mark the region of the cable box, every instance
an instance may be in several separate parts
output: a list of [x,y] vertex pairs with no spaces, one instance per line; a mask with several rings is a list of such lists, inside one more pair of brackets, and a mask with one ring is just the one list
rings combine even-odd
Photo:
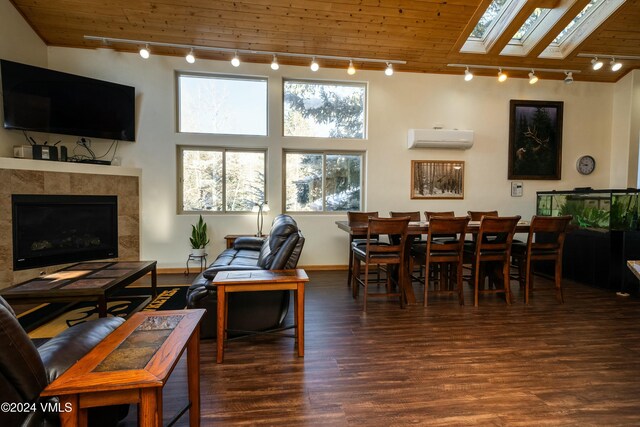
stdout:
[[88,159],[84,159],[77,161],[80,163],[84,163],[102,165],[111,165],[111,161],[106,160]]

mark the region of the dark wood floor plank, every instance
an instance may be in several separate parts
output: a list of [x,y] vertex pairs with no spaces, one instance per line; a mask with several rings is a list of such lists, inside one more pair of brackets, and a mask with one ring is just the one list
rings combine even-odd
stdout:
[[[420,305],[400,309],[396,300],[371,300],[366,314],[362,314],[362,299],[354,301],[346,284],[346,272],[311,272],[306,294],[305,358],[298,358],[291,338],[264,336],[227,343],[224,364],[215,364],[215,341],[205,339],[201,346],[202,425],[367,426],[395,426],[418,425],[441,426],[479,425],[500,426],[640,426],[640,301],[574,283],[565,283],[565,305],[557,304],[553,292],[533,292],[530,305],[525,307],[517,284],[513,281],[514,305],[508,306],[499,296],[481,295],[480,307],[459,306],[455,297],[435,297],[426,309]],[[186,375],[182,361],[165,389],[165,419],[186,401]],[[135,425],[135,410],[124,425]],[[470,289],[465,286],[465,301],[472,302]],[[423,294],[420,285],[414,285],[417,296]],[[176,425],[187,426],[186,416]]]

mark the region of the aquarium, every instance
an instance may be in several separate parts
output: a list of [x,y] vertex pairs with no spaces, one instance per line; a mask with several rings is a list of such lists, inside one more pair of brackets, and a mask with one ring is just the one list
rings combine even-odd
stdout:
[[640,189],[606,189],[602,190],[584,189],[567,191],[549,191],[537,192],[537,205],[536,214],[542,216],[550,216],[573,215],[572,224],[581,228],[586,228],[612,230],[637,230],[639,213],[638,198],[640,193]]

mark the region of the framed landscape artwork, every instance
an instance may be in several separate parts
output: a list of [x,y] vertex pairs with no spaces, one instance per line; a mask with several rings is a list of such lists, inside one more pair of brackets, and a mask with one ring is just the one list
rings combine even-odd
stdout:
[[510,100],[510,109],[509,149],[508,168],[508,179],[517,180],[561,180],[562,127],[563,121],[563,102],[549,101],[538,101]]
[[464,161],[416,160],[412,160],[411,169],[411,199],[464,199]]

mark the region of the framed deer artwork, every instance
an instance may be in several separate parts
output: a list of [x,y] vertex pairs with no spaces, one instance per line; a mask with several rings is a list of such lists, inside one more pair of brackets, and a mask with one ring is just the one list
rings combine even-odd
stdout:
[[510,117],[508,167],[508,179],[521,180],[561,180],[562,135],[563,115],[563,102],[557,101],[542,101],[510,100]]

